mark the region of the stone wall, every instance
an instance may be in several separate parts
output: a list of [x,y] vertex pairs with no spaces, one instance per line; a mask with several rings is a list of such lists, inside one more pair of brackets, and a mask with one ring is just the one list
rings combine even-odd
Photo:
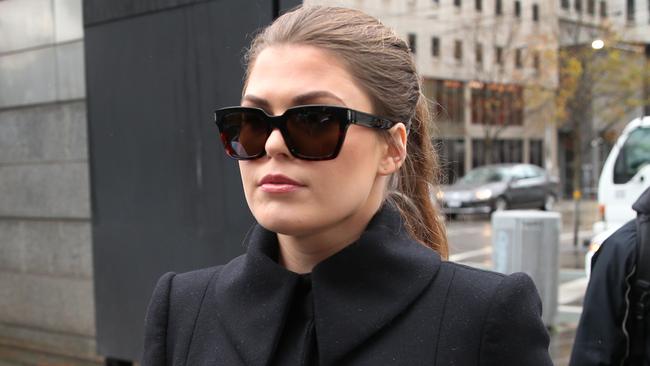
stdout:
[[95,356],[95,330],[92,270],[90,208],[83,44],[82,0],[7,0],[0,2],[0,364],[59,364],[74,365],[97,364],[102,361]]

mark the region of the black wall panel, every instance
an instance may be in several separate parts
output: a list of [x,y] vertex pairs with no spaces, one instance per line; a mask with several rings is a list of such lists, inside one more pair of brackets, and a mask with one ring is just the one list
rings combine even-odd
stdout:
[[86,26],[94,25],[98,23],[117,20],[118,19],[137,16],[191,4],[210,1],[208,0],[114,0],[110,1],[102,0],[84,0],[84,22]]
[[181,0],[137,1],[87,0],[84,5],[86,18],[85,39],[88,118],[93,220],[93,250],[98,353],[104,356],[129,360],[139,359],[142,348],[142,331],[146,306],[157,277],[168,271],[179,272],[223,263],[244,251],[241,241],[252,220],[243,196],[237,164],[224,155],[212,118],[212,111],[219,106],[239,104],[243,72],[241,51],[249,42],[254,31],[270,22],[275,11],[294,7],[299,1],[274,2],[267,0],[226,0],[204,1]]

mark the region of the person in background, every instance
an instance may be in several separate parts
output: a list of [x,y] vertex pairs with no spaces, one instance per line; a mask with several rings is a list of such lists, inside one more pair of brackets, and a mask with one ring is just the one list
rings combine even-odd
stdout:
[[429,133],[432,123],[412,55],[405,41],[375,18],[356,10],[331,7],[305,6],[286,13],[257,35],[249,49],[241,106],[220,108],[214,114],[227,155],[238,160],[246,201],[257,222],[243,240],[248,252],[226,264],[182,274],[166,273],[155,287],[146,318],[143,366],[174,365],[323,365],[372,365],[543,366],[552,365],[548,352],[549,336],[541,320],[541,302],[532,280],[524,273],[506,275],[475,269],[446,261],[448,249],[444,227],[431,203],[430,189],[437,167]]
[[583,305],[583,310],[577,331],[569,366],[598,366],[602,365],[631,366],[650,366],[650,295],[650,283],[647,278],[650,270],[650,189],[649,187],[632,206],[639,217],[630,221],[605,240],[592,259],[592,270]]

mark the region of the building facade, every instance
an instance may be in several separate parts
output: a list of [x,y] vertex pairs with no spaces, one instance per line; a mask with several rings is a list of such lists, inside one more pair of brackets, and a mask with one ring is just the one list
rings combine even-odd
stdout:
[[[529,162],[546,168],[565,183],[564,193],[570,195],[573,171],[572,162],[574,155],[572,134],[558,117],[555,100],[560,82],[562,50],[578,46],[591,47],[591,42],[615,31],[620,37],[616,47],[628,49],[625,56],[637,63],[646,62],[642,49],[650,42],[648,4],[641,4],[640,0],[353,0],[309,0],[305,3],[354,7],[376,16],[399,33],[410,45],[423,80],[424,93],[432,101],[436,119],[436,134],[447,184],[471,168],[492,162]],[[584,162],[582,166],[583,185],[595,188],[600,164],[608,149],[596,132],[601,131],[608,123],[597,110],[598,103],[607,104],[594,96],[593,106],[581,128]],[[619,117],[620,124],[644,112],[643,107],[629,109],[624,117]],[[641,93],[649,87],[641,83],[635,87]]]
[[557,23],[548,20],[555,9],[545,0],[422,0],[414,1],[380,0],[334,1],[312,0],[305,3],[348,6],[358,8],[377,17],[397,31],[410,45],[423,81],[423,91],[430,101],[437,122],[434,133],[443,168],[443,183],[450,183],[470,169],[487,163],[508,162],[529,162],[557,172],[556,139],[552,95],[557,86],[557,61],[553,52],[558,47],[554,38],[547,35],[557,33]]

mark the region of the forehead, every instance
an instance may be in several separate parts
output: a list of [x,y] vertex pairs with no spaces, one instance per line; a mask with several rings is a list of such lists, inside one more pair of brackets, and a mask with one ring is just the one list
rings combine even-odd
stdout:
[[344,65],[332,53],[316,47],[301,45],[281,45],[268,47],[259,54],[251,68],[244,95],[252,95],[264,99],[274,106],[288,108],[295,97],[302,94],[320,91],[326,91],[336,96],[350,107],[368,111],[369,99],[359,86],[356,80]]

